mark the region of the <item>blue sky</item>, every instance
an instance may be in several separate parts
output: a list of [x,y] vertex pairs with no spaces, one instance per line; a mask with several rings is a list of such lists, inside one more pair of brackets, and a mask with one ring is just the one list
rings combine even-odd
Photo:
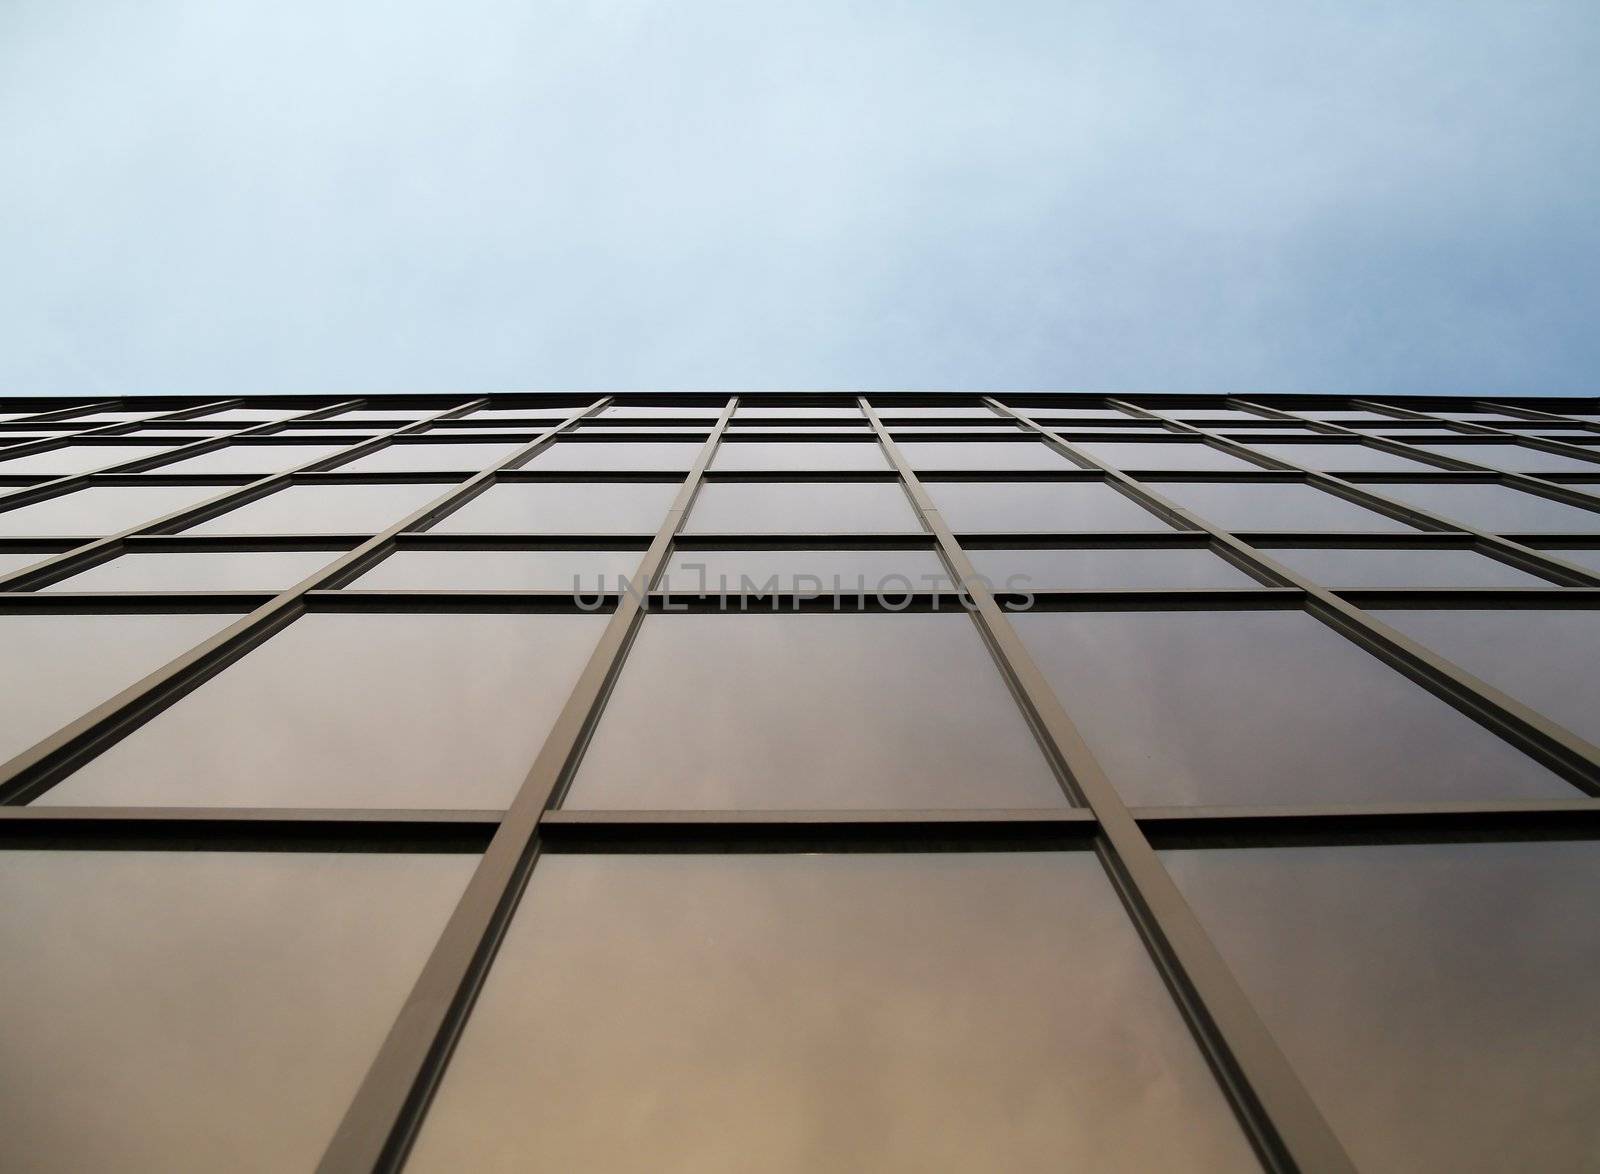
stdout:
[[520,0],[243,2],[8,0],[0,25],[0,393],[215,393],[688,388],[1054,388],[1077,390],[1582,393],[1600,390],[1600,4],[1567,2],[1200,0],[738,3]]

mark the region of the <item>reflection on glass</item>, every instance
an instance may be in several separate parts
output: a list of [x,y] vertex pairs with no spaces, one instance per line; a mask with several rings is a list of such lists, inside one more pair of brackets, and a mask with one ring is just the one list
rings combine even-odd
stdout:
[[712,467],[721,471],[805,470],[887,470],[890,466],[879,445],[871,440],[824,442],[807,440],[802,442],[724,442],[718,447]]
[[499,463],[523,446],[520,442],[430,443],[426,442],[394,443],[338,467],[338,472],[478,471]]
[[7,667],[0,675],[0,763],[30,747],[233,622],[234,615],[210,613],[177,614],[0,614],[0,663]]
[[1382,620],[1505,693],[1521,701],[1593,743],[1600,740],[1600,610],[1451,610],[1387,610],[1374,613]]
[[1200,442],[1112,442],[1080,441],[1075,447],[1117,469],[1164,470],[1252,470],[1261,466]]
[[1231,588],[1260,587],[1256,580],[1207,549],[1163,548],[980,549],[968,547],[966,552],[979,572],[997,589],[1034,590]]
[[302,617],[41,796],[44,805],[504,808],[523,780],[605,623],[604,615],[497,613],[368,614],[314,613]]
[[1419,801],[1573,796],[1567,784],[1463,715],[1304,612],[1282,610],[1238,611],[1092,611],[1016,613],[1012,621],[1112,782],[1129,805]]
[[444,533],[653,534],[661,527],[681,482],[579,482],[497,483],[434,525],[431,530]]
[[925,482],[925,486],[948,525],[956,532],[1168,531],[1169,526],[1130,498],[1101,482],[1029,481],[958,482]]
[[1600,449],[1596,449],[1592,460],[1515,444],[1431,444],[1422,446],[1441,455],[1497,469],[1518,472],[1600,472]]
[[84,537],[114,534],[151,521],[228,492],[228,487],[213,485],[166,485],[132,486],[121,485],[83,488],[0,513],[0,536],[41,536]]
[[696,498],[685,529],[690,532],[791,533],[914,532],[920,528],[909,499],[897,483],[795,482],[716,482],[703,485]]
[[442,483],[398,484],[349,484],[293,485],[225,512],[184,532],[196,534],[260,535],[273,534],[370,534],[382,531],[429,502],[442,496],[452,487]]
[[1314,530],[1382,532],[1412,531],[1406,524],[1303,483],[1165,482],[1150,484],[1151,491],[1201,516],[1205,521],[1232,531],[1299,531]]
[[161,466],[159,471],[164,474],[219,473],[273,473],[297,467],[338,452],[342,446],[326,444],[310,445],[269,444],[235,444],[216,449]]
[[214,1171],[239,1169],[308,1170],[315,1166],[470,875],[477,858],[453,855],[104,851],[0,852],[0,941],[0,986],[7,991],[8,1012],[0,1036],[12,1078],[0,1103],[0,1165],[10,1170]]
[[[1375,483],[1366,487],[1375,493],[1422,508],[1472,527],[1493,532],[1600,532],[1600,513],[1498,484],[1480,483]],[[1600,497],[1594,503],[1600,508]]]
[[1440,1171],[1588,1170],[1600,1152],[1600,1083],[1595,1080],[1600,1021],[1592,983],[1600,962],[1592,895],[1600,889],[1600,855],[1591,841],[1232,849],[1163,853],[1166,864],[1360,1170]]
[[834,419],[832,418],[859,420],[863,418],[858,408],[852,405],[822,406],[758,406],[742,405],[736,411],[734,420],[787,417],[800,418],[810,417]]
[[100,469],[173,451],[171,446],[130,444],[112,445],[70,444],[62,447],[0,461],[0,475],[18,474],[60,476]]
[[1425,462],[1411,459],[1360,443],[1296,443],[1276,444],[1252,439],[1251,446],[1256,450],[1292,464],[1316,470],[1341,472],[1370,471],[1396,471],[1425,472],[1437,467]]
[[619,591],[623,580],[632,580],[644,554],[643,550],[404,550],[395,552],[350,585],[363,590],[500,591],[576,591],[590,595],[601,590]]
[[1023,439],[1012,441],[935,441],[931,442],[901,441],[898,447],[912,467],[919,470],[1073,470],[1079,467],[1058,451],[1037,440]]
[[1591,570],[1600,571],[1600,548],[1547,548],[1547,553]]
[[846,1169],[918,1174],[931,1170],[1055,1171],[1059,1169],[1233,1171],[1254,1167],[1250,1151],[1100,867],[1089,853],[541,857],[421,1131],[408,1170],[523,1170],[531,1153],[552,1170],[813,1172]]
[[733,595],[761,592],[788,592],[856,598],[858,594],[881,594],[898,604],[910,591],[952,590],[950,574],[934,550],[810,550],[784,549],[780,550],[678,550],[671,559],[656,589],[686,594]]
[[688,808],[1037,807],[1063,805],[1064,796],[970,618],[963,613],[713,614],[650,615],[643,623],[580,768],[567,805],[576,808]]
[[7,576],[53,556],[46,552],[0,552],[0,577]]
[[1269,548],[1262,551],[1270,558],[1326,586],[1335,588],[1375,589],[1478,588],[1551,586],[1550,582],[1472,550],[1452,549],[1364,548],[1320,547],[1316,548]]
[[670,442],[630,441],[604,442],[558,441],[540,451],[521,467],[535,471],[651,471],[655,470],[687,471],[704,448],[702,441]]
[[342,551],[204,551],[128,553],[47,586],[43,591],[90,592],[283,591],[342,556]]

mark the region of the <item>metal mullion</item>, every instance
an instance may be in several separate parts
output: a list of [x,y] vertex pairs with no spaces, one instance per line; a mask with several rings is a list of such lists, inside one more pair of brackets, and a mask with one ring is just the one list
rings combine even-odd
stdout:
[[423,809],[83,807],[0,807],[0,849],[41,848],[130,850],[261,851],[337,851],[366,850],[386,852],[446,851],[479,852],[488,843],[503,813],[492,810]]
[[1159,848],[1240,848],[1322,844],[1385,844],[1454,841],[1490,842],[1532,838],[1600,839],[1600,799],[1505,801],[1225,807],[1134,807],[1134,817]]
[[[591,729],[645,610],[637,592],[625,592],[530,769],[340,1123],[318,1167],[325,1174],[398,1169],[403,1162],[540,851],[540,827],[567,770]],[[653,586],[739,401],[729,397],[630,581]]]
[[[1576,425],[1578,429],[1593,432],[1600,432],[1600,422],[1579,419],[1574,417],[1516,405],[1515,410],[1529,414],[1523,418],[1529,423],[1546,423],[1555,422]],[[1511,412],[1511,408],[1505,405],[1483,401],[1479,405],[1494,411]]]
[[[1170,501],[1109,466],[1101,464],[1107,476],[1124,482],[1131,497],[1184,518],[1212,535],[1220,550],[1226,547],[1231,560],[1282,586],[1298,587],[1306,592],[1308,613],[1337,630],[1374,655],[1512,743],[1586,793],[1600,795],[1600,748],[1491,686],[1345,600],[1326,587],[1272,559],[1239,536]],[[1028,417],[1014,413],[1046,436],[1053,435]]]
[[[1589,457],[1597,451],[1592,447],[1570,444],[1547,437],[1530,437],[1479,421],[1456,420],[1429,413],[1422,413],[1427,420],[1458,432],[1466,439],[1478,438],[1507,441],[1513,445],[1570,456]],[[1492,468],[1490,471],[1516,477],[1539,481],[1543,480],[1539,475]],[[1491,468],[1458,458],[1451,458],[1475,468]],[[1591,423],[1556,417],[1564,422],[1584,424]],[[1443,447],[1449,447],[1450,441],[1442,441]],[[1600,464],[1595,470],[1600,473]]]
[[[1275,1170],[1332,1171],[1354,1170],[1346,1152],[1125,805],[994,597],[984,589],[972,563],[872,406],[863,398],[860,403],[926,526],[935,534],[952,571],[965,582],[976,607],[975,616],[1052,757],[1064,769],[1071,793],[1100,821],[1096,850],[1123,899],[1260,1159]],[[989,397],[983,401],[1003,414],[1027,420]]]
[[[492,481],[496,467],[488,468],[463,483],[451,485],[446,493],[364,542],[316,573],[273,597],[270,601],[112,697],[83,716],[0,765],[0,804],[23,803],[45,790],[76,767],[276,633],[306,610],[305,593],[333,585],[349,568],[364,569],[366,558],[386,548],[401,531],[475,494]],[[506,458],[506,462],[550,439],[585,416],[603,408],[610,401],[603,397],[545,432]]]

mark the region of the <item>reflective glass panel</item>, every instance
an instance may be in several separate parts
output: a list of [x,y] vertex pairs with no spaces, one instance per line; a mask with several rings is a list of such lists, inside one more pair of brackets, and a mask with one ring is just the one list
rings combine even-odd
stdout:
[[1105,875],[1089,853],[542,856],[425,1122],[408,1168],[413,1171],[524,1170],[532,1153],[552,1170],[805,1172],[856,1170],[901,1174],[987,1170],[1034,1174],[1065,1169],[1239,1171],[1255,1162]]
[[70,444],[62,447],[0,461],[0,475],[18,474],[65,475],[95,470],[173,451],[169,445],[108,445]]
[[1337,588],[1398,589],[1532,587],[1551,586],[1550,582],[1473,550],[1330,547],[1264,548],[1264,555],[1326,586]]
[[499,463],[523,445],[514,442],[445,443],[394,443],[338,467],[339,472],[477,471]]
[[611,443],[601,442],[558,441],[543,449],[521,467],[534,471],[605,471],[652,470],[687,471],[704,448],[704,442],[697,440],[682,442],[620,441]]
[[599,614],[470,613],[306,614],[91,761],[36,801],[45,805],[504,808],[520,786],[607,619]]
[[1129,805],[1419,801],[1575,795],[1567,784],[1431,694],[1304,612],[1283,610],[1091,611],[1017,613],[1011,618],[1112,782]]
[[1072,470],[1079,467],[1065,456],[1040,441],[1027,439],[1014,441],[966,442],[928,442],[902,441],[898,446],[908,462],[917,470],[949,469],[954,470],[1035,470]]
[[800,418],[807,417],[851,419],[860,420],[863,414],[854,405],[822,406],[751,406],[747,404],[739,407],[735,413],[735,419],[774,418],[787,417]]
[[1159,589],[1205,588],[1246,588],[1262,585],[1208,549],[1166,548],[977,549],[968,546],[966,552],[976,568],[998,590]]
[[366,534],[380,532],[449,490],[450,486],[442,483],[404,484],[375,484],[293,485],[219,515],[190,529],[185,533],[242,535],[261,534]]
[[377,408],[346,410],[328,418],[341,421],[358,420],[391,421],[413,421],[435,416],[449,410],[447,406],[424,408]]
[[925,486],[949,526],[958,532],[1091,531],[1166,531],[1167,524],[1126,496],[1102,482],[1028,481],[956,482],[925,482]]
[[1201,421],[1206,420],[1259,420],[1263,417],[1258,413],[1245,410],[1226,408],[1206,408],[1202,407],[1188,408],[1151,407],[1146,409],[1172,419]]
[[649,419],[656,418],[699,418],[714,419],[720,416],[724,410],[722,406],[701,405],[697,406],[632,406],[624,405],[607,407],[601,414],[609,418]]
[[721,471],[795,470],[887,470],[890,466],[879,445],[872,441],[848,442],[748,442],[728,441],[718,447],[712,467]]
[[1075,446],[1117,469],[1168,470],[1253,470],[1260,466],[1200,442],[1154,442],[1136,443],[1080,441]]
[[0,576],[6,576],[53,556],[48,552],[0,552]]
[[899,406],[874,404],[875,409],[883,420],[902,419],[934,419],[941,418],[994,420],[997,414],[983,404],[974,403],[960,406]]
[[1431,444],[1422,446],[1441,455],[1493,468],[1516,472],[1600,472],[1600,448],[1594,449],[1594,460],[1513,444]]
[[1213,524],[1232,531],[1299,531],[1308,530],[1392,532],[1413,530],[1406,524],[1303,483],[1181,482],[1150,483],[1151,491],[1195,513]]
[[1495,687],[1592,742],[1600,743],[1600,611],[1590,610],[1387,610],[1374,613],[1382,620]]
[[1592,895],[1600,889],[1600,854],[1592,841],[1233,849],[1162,853],[1169,869],[1359,1169],[1439,1172],[1589,1169],[1600,1152],[1600,1083],[1594,1079],[1600,1046],[1600,1007],[1592,993],[1600,958]]
[[[572,405],[554,407],[481,408],[458,418],[472,421],[501,419],[510,420],[537,420],[541,421],[560,420],[579,415],[587,405]],[[692,409],[684,414],[696,414]],[[618,409],[610,409],[611,413]]]
[[[1365,487],[1374,492],[1421,508],[1472,527],[1492,532],[1600,532],[1600,513],[1522,491],[1505,485],[1486,483],[1374,483]],[[1600,498],[1595,498],[1595,506],[1600,509]]]
[[316,409],[301,407],[292,408],[233,408],[207,413],[202,416],[191,418],[202,420],[207,423],[222,422],[256,423],[276,421],[303,415]]
[[774,614],[651,614],[643,622],[578,772],[566,805],[575,808],[702,808],[1035,807],[1065,805],[1066,799],[976,629],[966,613],[826,613]]
[[682,486],[678,481],[664,482],[574,482],[504,483],[493,485],[431,528],[438,533],[562,533],[653,534],[664,524],[670,505]]
[[1600,571],[1600,548],[1548,548],[1547,553],[1592,570]]
[[351,584],[355,589],[376,590],[491,591],[580,591],[619,590],[622,579],[631,579],[644,554],[643,550],[400,550],[391,555]]
[[0,1103],[0,1165],[11,1170],[151,1172],[312,1169],[316,1165],[471,873],[476,857],[437,854],[91,851],[54,850],[1,852],[0,981],[9,1002],[0,1041],[12,1078]]
[[120,532],[228,492],[228,487],[213,485],[166,485],[132,486],[120,485],[83,488],[0,513],[0,536],[101,536]]
[[327,444],[309,445],[269,444],[235,444],[216,449],[161,466],[159,471],[164,474],[217,473],[274,473],[297,467],[338,452],[344,446]]
[[152,614],[14,614],[0,614],[0,684],[0,762],[7,760],[55,732],[233,622],[237,615],[214,613]]
[[136,552],[123,555],[45,587],[43,591],[91,592],[242,591],[283,591],[343,556],[343,551],[273,550],[269,551],[226,551]]
[[1300,444],[1296,443],[1277,444],[1251,439],[1251,446],[1261,452],[1292,464],[1323,471],[1399,471],[1424,472],[1438,467],[1359,443]]
[[702,486],[694,502],[686,530],[690,532],[796,533],[913,532],[920,528],[909,500],[897,482],[865,483],[819,482],[713,482]]
[[951,589],[949,573],[934,550],[783,550],[678,550],[670,560],[657,589],[690,594],[737,595],[743,592],[777,591],[845,596],[853,601],[859,593],[882,594],[896,603],[912,590]]

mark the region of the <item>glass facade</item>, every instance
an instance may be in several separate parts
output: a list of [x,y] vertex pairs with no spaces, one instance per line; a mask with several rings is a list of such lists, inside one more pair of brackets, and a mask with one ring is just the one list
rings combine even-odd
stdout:
[[1600,849],[1600,402],[918,393],[554,395],[0,402],[0,1060],[0,1168],[448,1170],[1586,1170],[1600,1153],[1600,1018],[1585,995],[1600,954],[1592,901]]

